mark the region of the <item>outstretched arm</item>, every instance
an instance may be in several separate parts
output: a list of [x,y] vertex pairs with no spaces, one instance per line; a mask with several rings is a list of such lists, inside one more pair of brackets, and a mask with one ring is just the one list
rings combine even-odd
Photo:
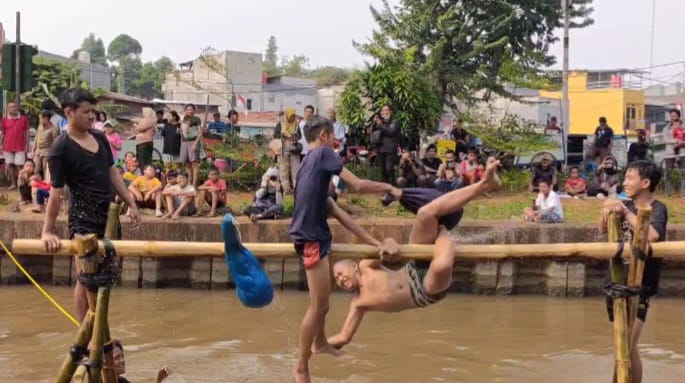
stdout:
[[354,174],[345,168],[343,168],[340,174],[341,179],[348,185],[351,190],[358,193],[381,193],[390,192],[395,188],[391,185],[386,183],[377,182],[369,180],[359,178]]
[[361,239],[363,243],[380,248],[381,244],[379,241],[374,238],[364,229],[330,197],[327,200],[327,204],[329,215],[335,218],[348,230],[360,239]]
[[353,336],[356,332],[362,320],[365,313],[365,309],[361,308],[358,303],[359,297],[354,297],[351,303],[349,312],[347,317],[340,332],[328,338],[328,343],[334,347],[341,348],[351,342]]

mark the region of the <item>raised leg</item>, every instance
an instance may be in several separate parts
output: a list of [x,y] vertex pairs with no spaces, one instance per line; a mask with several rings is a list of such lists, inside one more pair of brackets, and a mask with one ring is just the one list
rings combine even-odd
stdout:
[[443,226],[438,237],[435,242],[433,259],[423,282],[425,291],[430,294],[438,294],[448,289],[452,282],[452,273],[454,262],[454,246],[447,230]]

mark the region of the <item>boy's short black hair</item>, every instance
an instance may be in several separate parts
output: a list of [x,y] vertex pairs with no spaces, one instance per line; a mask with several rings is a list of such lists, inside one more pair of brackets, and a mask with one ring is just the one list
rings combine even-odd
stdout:
[[177,171],[172,169],[173,170],[169,170],[166,174],[166,177],[169,178],[174,178],[178,176],[178,172]]
[[552,180],[548,177],[544,177],[539,180],[538,181],[538,188],[540,184],[541,183],[545,183],[549,186],[553,185],[552,184]]
[[208,173],[212,173],[214,172],[219,173],[219,171],[217,167],[212,166],[212,167],[209,168]]
[[681,113],[680,110],[674,108],[669,110],[669,114],[672,113],[676,113],[679,119],[681,117]]
[[79,107],[82,103],[87,102],[93,105],[97,105],[97,99],[91,93],[84,89],[79,87],[75,87],[66,90],[62,95],[61,104],[64,109],[69,108],[74,109]]
[[433,144],[431,144],[427,147],[426,152],[427,152],[431,150],[435,150],[437,153],[437,146]]
[[229,111],[227,116],[229,119],[234,115],[238,115],[238,112],[235,110],[233,109]]
[[183,176],[182,177],[188,178],[188,173],[184,170],[177,172],[177,177]]
[[306,139],[308,143],[314,142],[319,136],[323,132],[329,133],[333,133],[334,129],[331,121],[325,118],[316,118],[309,122],[304,128]]
[[661,180],[662,174],[658,166],[654,163],[650,161],[646,160],[637,160],[628,164],[626,168],[626,172],[632,169],[637,172],[641,179],[648,179],[650,182],[649,189],[651,193],[653,193]]
[[473,153],[474,154],[478,154],[478,152],[476,148],[474,147],[469,147],[467,150],[467,154]]
[[145,171],[148,168],[152,168],[156,173],[157,169],[154,164],[147,164],[144,168]]
[[194,104],[190,103],[188,104],[185,105],[183,110],[188,109],[186,108],[191,107],[195,112],[196,108]]
[[599,120],[600,125],[602,123],[606,123],[607,121],[606,117],[600,117]]
[[41,115],[41,117],[45,117],[50,119],[53,116],[54,112],[50,110],[42,110]]
[[306,106],[305,106],[304,110],[310,109],[312,112],[313,114],[315,110],[313,106],[312,105],[308,105]]
[[445,155],[449,154],[453,154],[456,155],[456,152],[454,150],[450,149],[448,149],[445,153]]
[[570,174],[573,170],[577,170],[580,171],[579,167],[574,165],[572,166],[570,166],[569,168],[569,172]]

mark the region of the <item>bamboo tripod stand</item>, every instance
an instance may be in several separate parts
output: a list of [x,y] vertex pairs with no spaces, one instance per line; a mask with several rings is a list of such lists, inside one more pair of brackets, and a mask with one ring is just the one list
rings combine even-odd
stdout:
[[[645,265],[645,258],[648,254],[649,246],[648,239],[651,217],[651,208],[638,209],[637,218],[637,227],[632,238],[630,260],[628,265],[627,276],[624,263],[619,254],[610,260],[610,268],[611,284],[626,292],[613,297],[613,314],[614,318],[613,327],[615,358],[614,383],[628,383],[632,382],[631,350],[638,345],[632,344],[632,334],[637,312],[639,291],[642,286],[642,282]],[[623,234],[620,221],[617,216],[611,215],[608,225],[608,241],[617,243],[621,242]]]
[[[88,311],[82,322],[70,351],[64,361],[56,383],[84,382],[86,378],[88,383],[117,383],[118,379],[117,375],[113,368],[113,347],[108,324],[108,312],[111,287],[113,281],[99,285],[96,289],[87,289]],[[115,260],[113,254],[102,254],[98,245],[98,239],[94,234],[75,236],[75,253],[78,257],[78,264],[83,274],[95,276],[104,272],[102,261],[111,262],[110,267],[115,266]],[[108,214],[105,238],[116,239],[120,238],[119,205],[111,202]],[[90,344],[90,349],[87,359],[83,360]]]

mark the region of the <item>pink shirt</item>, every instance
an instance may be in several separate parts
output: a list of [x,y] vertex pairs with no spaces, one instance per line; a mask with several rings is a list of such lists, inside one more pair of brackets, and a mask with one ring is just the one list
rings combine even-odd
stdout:
[[2,121],[1,128],[4,135],[3,146],[3,151],[12,153],[25,152],[27,151],[27,137],[26,133],[29,129],[29,123],[27,117],[21,115],[16,118],[8,117],[4,117]]
[[119,146],[117,147],[121,148],[122,142],[121,138],[119,134],[115,132],[114,132],[110,134],[106,134],[106,136],[110,144],[110,146],[114,160],[118,159],[119,150],[115,149],[114,145]]

